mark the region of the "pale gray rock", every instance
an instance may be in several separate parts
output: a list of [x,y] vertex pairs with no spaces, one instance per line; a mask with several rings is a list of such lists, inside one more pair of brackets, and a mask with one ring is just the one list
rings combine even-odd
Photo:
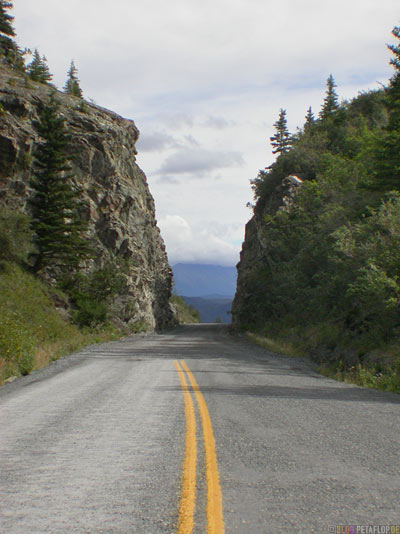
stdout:
[[163,240],[156,222],[154,201],[148,186],[146,176],[136,163],[136,143],[140,133],[133,121],[125,119],[115,113],[83,100],[57,91],[53,87],[28,80],[0,63],[0,205],[28,212],[27,200],[30,194],[28,182],[32,172],[32,154],[35,146],[40,140],[32,124],[38,117],[39,105],[49,102],[52,95],[60,105],[60,112],[65,119],[67,128],[72,135],[69,154],[74,180],[82,188],[86,207],[82,215],[88,222],[88,237],[97,249],[97,257],[84,267],[89,271],[102,265],[109,259],[116,259],[126,280],[126,288],[112,305],[114,320],[126,323],[144,322],[151,328],[165,327],[172,323],[172,312],[169,305],[172,282],[172,272],[169,265]]

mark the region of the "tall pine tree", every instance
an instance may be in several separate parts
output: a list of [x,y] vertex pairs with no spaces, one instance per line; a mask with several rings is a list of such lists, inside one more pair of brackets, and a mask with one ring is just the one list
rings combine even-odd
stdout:
[[9,65],[24,71],[24,63],[22,53],[13,39],[15,36],[15,32],[12,24],[14,17],[9,14],[8,10],[13,8],[13,3],[5,0],[0,0],[0,57],[3,56]]
[[42,83],[47,83],[52,80],[52,76],[50,73],[47,63],[46,57],[44,56],[41,57],[37,49],[35,49],[31,63],[28,66],[27,71],[30,78],[34,81]]
[[66,153],[70,138],[65,130],[64,120],[58,113],[58,105],[52,100],[49,105],[42,107],[40,115],[40,120],[35,123],[35,127],[43,142],[39,144],[34,153],[35,159],[33,176],[30,183],[33,193],[29,201],[32,215],[32,229],[35,235],[35,243],[37,252],[33,269],[36,272],[46,267],[56,266],[66,270],[75,268],[81,261],[89,256],[91,251],[84,236],[86,225],[79,214],[83,204],[80,199],[81,191],[73,185]]
[[271,146],[273,147],[273,154],[279,153],[277,154],[288,152],[292,144],[292,138],[288,130],[287,126],[286,109],[280,109],[278,121],[274,123],[274,127],[276,131],[274,135],[270,137]]
[[72,95],[82,98],[82,91],[79,84],[79,80],[77,76],[77,69],[75,65],[72,59],[68,73],[68,77],[64,87],[64,91]]
[[[394,69],[394,73],[390,80],[389,85],[386,90],[388,98],[389,114],[389,121],[387,126],[378,138],[375,155],[376,161],[376,177],[371,186],[372,189],[380,191],[384,193],[391,190],[400,190],[400,43],[396,45],[387,45],[393,54],[390,62]],[[400,27],[395,26],[391,34],[400,42],[400,39]]]
[[321,111],[320,110],[319,118],[322,120],[326,119],[334,114],[339,108],[339,104],[338,95],[335,89],[337,86],[334,79],[332,73],[328,78],[326,84],[327,88]]
[[[390,63],[394,68],[395,72],[390,81],[390,84],[388,90],[390,112],[389,129],[394,130],[400,130],[400,42],[396,45],[388,45],[388,47],[393,53]],[[395,26],[392,32],[393,36],[400,41],[400,27]]]
[[311,106],[310,106],[307,111],[307,113],[305,117],[304,129],[306,129],[313,125],[315,122],[315,117]]
[[0,0],[0,34],[1,38],[7,38],[9,39],[15,36],[15,32],[11,22],[15,19],[6,11],[13,7],[12,3],[4,0]]

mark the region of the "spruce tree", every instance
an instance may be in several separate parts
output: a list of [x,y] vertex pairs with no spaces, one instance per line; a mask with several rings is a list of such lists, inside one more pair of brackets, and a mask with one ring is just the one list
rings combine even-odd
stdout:
[[11,38],[15,36],[15,32],[12,25],[13,17],[6,12],[13,7],[12,3],[4,0],[0,0],[0,34],[2,38],[6,37],[7,38]]
[[292,142],[292,138],[288,130],[287,126],[286,109],[280,109],[279,117],[277,121],[274,125],[276,132],[270,139],[271,145],[273,148],[273,154],[279,153],[283,153],[287,152],[291,146]]
[[338,97],[337,93],[335,89],[337,86],[334,79],[332,73],[328,78],[326,83],[327,87],[326,91],[326,95],[323,102],[322,108],[318,117],[322,120],[326,119],[332,116],[333,113],[339,109],[339,104]]
[[12,23],[14,19],[7,11],[13,7],[13,3],[4,0],[0,0],[0,58],[2,55],[10,65],[21,70],[24,70],[23,54],[22,53],[13,39],[15,36],[15,32]]
[[[400,131],[400,42],[396,45],[388,45],[388,48],[392,51],[393,55],[389,63],[394,67],[395,72],[390,81],[388,91],[390,111],[389,129]],[[400,41],[400,27],[395,26],[391,34]]]
[[31,63],[28,66],[27,71],[30,78],[34,81],[42,83],[46,83],[52,80],[52,76],[49,70],[47,63],[46,57],[44,56],[41,57],[37,49],[35,49]]
[[64,120],[58,113],[58,105],[52,100],[49,105],[42,107],[39,121],[35,121],[35,127],[43,142],[39,144],[34,152],[35,159],[33,176],[29,182],[33,192],[29,201],[32,217],[32,229],[35,235],[35,243],[37,250],[33,271],[37,272],[45,267],[54,266],[60,267],[66,270],[76,267],[81,261],[89,256],[91,251],[83,235],[86,225],[79,214],[83,204],[80,199],[81,191],[73,185],[66,153],[69,142],[69,137],[65,129]]
[[315,123],[315,117],[311,106],[310,106],[307,111],[307,113],[305,117],[304,129],[308,129],[307,128]]
[[68,73],[68,78],[65,84],[64,89],[65,92],[78,97],[82,98],[82,91],[79,84],[79,80],[77,77],[77,69],[72,59]]
[[[376,148],[375,156],[377,164],[375,181],[371,184],[371,188],[382,192],[386,192],[392,190],[400,190],[400,88],[400,43],[396,45],[387,45],[393,54],[390,62],[395,71],[386,90],[388,98],[389,116],[389,120],[388,124],[379,137]],[[394,27],[391,34],[400,41],[400,27]]]

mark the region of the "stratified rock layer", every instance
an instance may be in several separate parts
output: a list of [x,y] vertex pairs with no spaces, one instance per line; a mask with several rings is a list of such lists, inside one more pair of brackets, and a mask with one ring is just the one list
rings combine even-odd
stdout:
[[87,206],[86,213],[81,214],[88,220],[88,237],[97,249],[96,265],[87,265],[86,269],[92,269],[112,259],[119,264],[126,280],[126,290],[117,298],[112,307],[115,318],[126,323],[146,322],[149,327],[164,327],[172,323],[172,314],[169,304],[172,282],[172,272],[168,262],[164,244],[155,217],[154,201],[150,193],[145,175],[135,162],[135,144],[140,134],[133,121],[125,119],[110,111],[58,91],[49,86],[28,81],[0,63],[0,205],[28,212],[27,199],[30,194],[28,182],[32,172],[32,154],[35,146],[40,140],[33,126],[33,122],[38,119],[38,110],[41,104],[48,103],[51,96],[60,104],[60,113],[65,119],[65,124],[72,136],[69,155],[75,182],[83,189],[83,196]]

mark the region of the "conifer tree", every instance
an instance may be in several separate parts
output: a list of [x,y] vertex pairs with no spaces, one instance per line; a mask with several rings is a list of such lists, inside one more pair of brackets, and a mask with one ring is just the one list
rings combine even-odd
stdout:
[[30,78],[34,81],[42,83],[46,83],[52,80],[52,76],[49,70],[46,57],[44,56],[41,57],[37,49],[35,49],[31,63],[28,66],[27,71]]
[[36,272],[48,266],[57,266],[66,270],[76,267],[81,261],[89,256],[91,251],[83,235],[86,226],[79,214],[82,204],[80,197],[81,191],[73,185],[71,180],[70,167],[67,160],[66,150],[69,143],[69,137],[65,130],[64,119],[58,115],[58,105],[52,100],[49,105],[42,107],[40,115],[40,120],[35,122],[35,128],[43,140],[38,146],[34,153],[35,159],[33,176],[30,181],[33,194],[29,201],[32,215],[32,229],[35,235],[35,243],[37,252],[33,269]]
[[[376,180],[371,184],[371,188],[383,192],[393,190],[400,190],[400,84],[400,43],[396,45],[387,45],[393,54],[390,62],[395,71],[391,79],[387,90],[389,110],[389,121],[387,126],[378,139],[375,154],[377,165]],[[394,27],[391,34],[400,41],[400,27]]]
[[305,117],[305,120],[304,129],[306,129],[310,126],[315,123],[315,117],[311,106],[310,106],[307,111],[307,113]]
[[15,37],[15,33],[14,29],[12,25],[13,17],[6,12],[13,7],[12,3],[4,0],[0,0],[0,34],[3,40],[4,36],[7,38]]
[[22,53],[13,39],[15,36],[15,32],[12,23],[14,19],[7,11],[13,7],[13,3],[5,0],[0,0],[0,56],[3,56],[9,64],[21,70],[24,70],[24,63]]
[[270,139],[271,145],[273,148],[273,154],[280,153],[284,153],[288,151],[291,146],[292,142],[292,138],[288,130],[287,126],[286,109],[280,109],[279,117],[277,121],[274,125],[276,132]]
[[[388,89],[390,112],[389,129],[400,131],[400,42],[396,45],[388,45],[388,48],[392,51],[393,55],[389,63],[394,67],[395,72],[390,81],[389,90]],[[395,26],[391,34],[400,41],[400,27]]]
[[326,94],[319,116],[320,119],[323,120],[331,116],[336,111],[339,109],[338,95],[335,89],[337,86],[334,79],[332,73],[327,80],[327,85]]
[[79,80],[77,77],[77,69],[72,59],[68,73],[68,78],[66,82],[64,87],[64,91],[72,95],[82,98],[82,91],[79,84]]

